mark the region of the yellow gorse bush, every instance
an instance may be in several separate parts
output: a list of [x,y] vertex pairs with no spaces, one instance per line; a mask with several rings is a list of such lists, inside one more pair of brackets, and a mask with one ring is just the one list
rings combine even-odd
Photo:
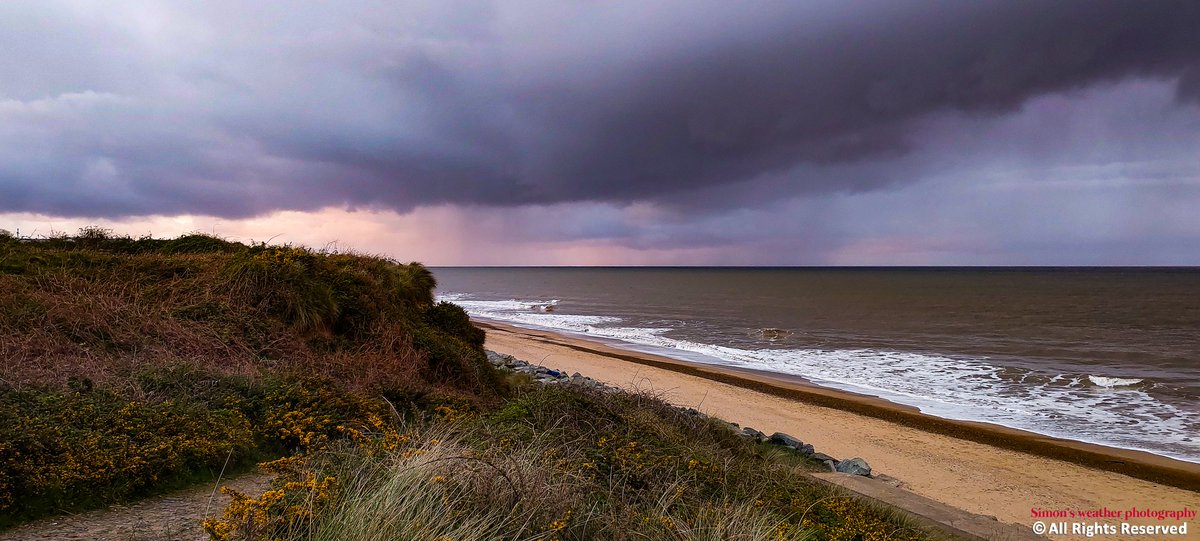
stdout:
[[[312,458],[336,442],[348,443],[352,451],[368,457],[396,453],[405,458],[416,456],[439,444],[437,439],[417,440],[412,433],[398,431],[396,423],[396,411],[384,399],[372,399],[315,382],[304,384],[282,387],[267,396],[267,402],[275,408],[266,414],[265,433],[294,453],[290,456],[258,464],[261,470],[275,474],[271,489],[256,497],[230,490],[222,489],[231,499],[220,518],[207,518],[201,526],[216,541],[235,539],[275,539],[280,532],[299,531],[322,510],[336,494],[339,482],[336,476],[320,474]],[[470,413],[444,405],[435,409],[437,419],[463,419]]]
[[250,420],[239,411],[198,408],[168,400],[156,403],[124,401],[110,394],[97,392],[90,394],[51,394],[29,395],[9,394],[0,406],[0,418],[5,421],[0,437],[0,513],[20,498],[53,507],[91,499],[97,501],[136,494],[162,482],[218,467],[239,450],[246,451],[254,446]]
[[207,518],[202,523],[203,528],[215,541],[226,541],[237,538],[252,539],[263,537],[272,538],[274,533],[287,530],[309,520],[331,500],[337,485],[337,478],[330,476],[325,476],[318,480],[316,475],[311,472],[301,472],[301,479],[276,483],[279,487],[263,492],[257,499],[226,487],[221,490],[232,499],[223,512],[223,519]]
[[880,519],[876,515],[869,513],[861,503],[849,498],[834,498],[824,503],[824,507],[839,519],[824,525],[825,540],[834,541],[848,541],[852,540],[873,541],[886,541],[912,539],[918,538],[913,532],[901,529]]

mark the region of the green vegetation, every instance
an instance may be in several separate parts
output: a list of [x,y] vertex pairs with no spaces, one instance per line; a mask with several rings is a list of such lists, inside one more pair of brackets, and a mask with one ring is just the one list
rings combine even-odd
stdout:
[[259,495],[231,492],[222,516],[204,522],[213,539],[927,539],[897,515],[830,493],[805,475],[810,463],[779,448],[740,440],[720,421],[685,414],[655,398],[580,387],[549,387],[491,368],[482,352],[483,334],[457,305],[433,302],[434,276],[423,266],[352,254],[316,252],[295,246],[246,245],[198,234],[170,240],[123,238],[92,227],[73,237],[27,240],[0,235],[0,528],[50,514],[127,500],[232,473],[255,465],[276,475],[271,489]]
[[223,518],[205,522],[214,539],[286,539],[293,540],[390,539],[464,540],[519,539],[565,540],[628,539],[826,539],[830,540],[927,539],[928,535],[895,514],[834,493],[806,476],[810,465],[801,456],[772,445],[751,443],[738,437],[721,421],[687,414],[655,398],[583,387],[520,385],[502,407],[478,412],[440,405],[431,416],[391,424],[378,420],[351,437],[312,453],[270,463],[265,467],[280,474],[272,489],[257,497],[236,493]]
[[297,247],[248,246],[202,235],[189,235],[173,240],[121,238],[97,229],[85,229],[77,236],[28,241],[0,234],[0,475],[0,526],[55,512],[93,507],[215,477],[223,469],[243,469],[262,459],[287,455],[343,436],[336,428],[372,414],[393,415],[383,398],[417,406],[452,401],[495,405],[503,387],[479,348],[480,339],[462,311],[432,304],[433,275],[422,266],[351,254],[324,254]]

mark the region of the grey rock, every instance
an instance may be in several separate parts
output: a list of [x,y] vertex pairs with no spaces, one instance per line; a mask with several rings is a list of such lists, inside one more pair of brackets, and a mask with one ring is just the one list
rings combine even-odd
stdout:
[[774,444],[786,446],[797,450],[801,449],[804,444],[803,442],[787,434],[779,432],[775,432],[769,437],[769,441]]
[[801,454],[806,457],[811,457],[815,453],[815,449],[813,445],[805,443],[798,449]]
[[864,476],[870,476],[872,470],[865,460],[856,457],[837,463],[836,468],[838,472]]
[[831,456],[819,452],[815,452],[810,455],[809,459],[810,458],[820,461],[830,461],[836,463],[839,461]]
[[828,467],[831,472],[837,472],[837,468],[834,460],[823,460],[824,464]]

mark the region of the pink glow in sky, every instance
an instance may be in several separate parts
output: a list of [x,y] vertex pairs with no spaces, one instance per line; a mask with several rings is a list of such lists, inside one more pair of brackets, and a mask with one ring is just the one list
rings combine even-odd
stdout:
[[1200,13],[1197,1],[1064,0],[1037,2],[936,0],[742,3],[702,0],[640,2],[422,1],[312,3],[10,0],[0,4],[0,229],[40,236],[96,224],[122,234],[168,236],[199,230],[235,239],[335,246],[437,265],[1200,265]]

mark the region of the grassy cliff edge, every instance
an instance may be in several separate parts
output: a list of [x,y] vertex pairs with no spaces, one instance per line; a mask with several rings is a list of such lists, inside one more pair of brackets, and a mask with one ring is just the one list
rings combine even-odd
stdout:
[[213,539],[922,539],[930,537],[897,514],[828,491],[805,474],[815,465],[785,450],[740,440],[721,421],[688,415],[654,397],[575,386],[546,386],[490,366],[483,352],[484,335],[458,306],[433,301],[434,276],[421,265],[356,254],[321,252],[293,246],[246,245],[196,233],[175,239],[131,239],[90,227],[71,237],[22,239],[0,234],[0,529],[42,516],[134,499],[255,466],[276,475],[271,489],[259,495],[229,492],[224,512],[203,525]]

